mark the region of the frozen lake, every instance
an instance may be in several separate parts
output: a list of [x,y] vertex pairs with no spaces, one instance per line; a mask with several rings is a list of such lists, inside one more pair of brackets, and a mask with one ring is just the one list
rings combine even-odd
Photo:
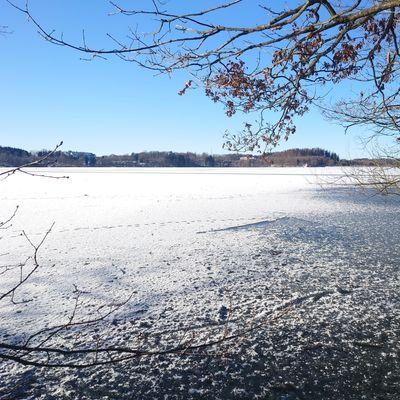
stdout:
[[[399,199],[373,196],[326,184],[344,173],[340,168],[195,169],[44,169],[55,176],[69,175],[69,179],[46,179],[19,174],[0,182],[0,221],[6,220],[18,204],[19,208],[10,228],[0,231],[0,294],[20,277],[15,269],[5,268],[24,262],[32,253],[32,247],[21,232],[25,232],[33,244],[38,243],[50,226],[55,225],[38,253],[40,268],[15,295],[16,305],[4,299],[0,304],[0,342],[17,343],[43,327],[66,322],[74,305],[74,290],[82,293],[78,318],[130,298],[129,302],[100,324],[78,332],[77,346],[90,346],[96,333],[105,343],[144,348],[166,348],[193,335],[190,344],[200,344],[214,338],[238,336],[198,355],[174,355],[136,359],[113,366],[80,371],[23,367],[5,361],[0,369],[0,399],[98,399],[197,398],[336,399],[353,392],[361,397],[393,399],[400,389],[399,351],[400,325]],[[54,338],[56,344],[72,343],[68,332]],[[146,340],[141,340],[145,328]]]

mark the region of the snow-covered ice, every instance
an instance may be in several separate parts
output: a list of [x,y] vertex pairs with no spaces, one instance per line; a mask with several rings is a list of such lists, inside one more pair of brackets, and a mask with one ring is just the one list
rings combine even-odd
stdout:
[[[399,199],[377,197],[330,185],[343,172],[340,168],[197,169],[51,169],[41,170],[56,176],[69,175],[68,179],[35,178],[20,173],[0,182],[0,221],[6,220],[18,205],[19,209],[9,228],[0,232],[0,294],[20,275],[4,266],[17,265],[32,255],[32,248],[21,232],[25,232],[33,243],[38,243],[51,225],[55,224],[39,252],[40,269],[15,294],[15,301],[30,300],[17,305],[3,299],[0,310],[0,342],[16,342],[44,327],[65,322],[70,316],[77,287],[81,294],[77,318],[84,318],[131,298],[106,320],[79,333],[78,345],[92,345],[95,335],[108,344],[165,349],[192,334],[192,343],[200,343],[246,331],[235,339],[197,354],[143,358],[111,366],[82,370],[49,370],[3,362],[0,371],[0,399],[41,399],[254,398],[280,399],[315,398],[345,398],[344,393],[356,393],[370,397],[381,395],[390,400],[400,388],[399,351],[400,320],[399,301]],[[63,345],[76,339],[66,333],[59,340]],[[146,343],[141,342],[141,333],[146,330]]]

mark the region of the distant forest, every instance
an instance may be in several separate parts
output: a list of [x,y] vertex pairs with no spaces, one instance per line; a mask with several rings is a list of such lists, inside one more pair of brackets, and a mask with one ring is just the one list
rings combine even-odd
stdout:
[[[95,154],[87,152],[65,151],[58,151],[39,165],[43,166],[76,167],[192,167],[246,167],[299,166],[320,167],[342,165],[372,165],[375,161],[367,159],[340,160],[337,154],[318,148],[310,149],[294,149],[257,156],[242,154],[236,154],[210,155],[206,153],[198,154],[190,152],[182,153],[167,151],[152,151],[119,155],[96,156]],[[45,150],[32,152],[16,148],[0,146],[0,166],[7,167],[18,167],[38,160],[44,157],[49,151]]]

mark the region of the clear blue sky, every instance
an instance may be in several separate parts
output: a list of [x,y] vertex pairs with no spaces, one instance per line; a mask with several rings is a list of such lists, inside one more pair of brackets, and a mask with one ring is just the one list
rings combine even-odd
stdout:
[[[53,148],[56,143],[63,139],[65,150],[92,151],[98,155],[115,153],[120,154],[150,150],[162,150],[222,153],[223,135],[226,130],[239,131],[247,116],[226,117],[221,106],[213,103],[205,97],[201,89],[191,90],[184,97],[177,94],[190,76],[184,72],[171,76],[160,76],[114,57],[105,60],[83,61],[79,52],[50,44],[39,37],[34,26],[26,20],[25,16],[9,6],[4,0],[0,0],[0,25],[7,25],[12,34],[0,36],[0,44],[2,59],[0,66],[1,98],[0,145],[34,150]],[[107,1],[57,0],[30,0],[31,10],[46,28],[64,32],[66,40],[79,41],[84,27],[87,41],[91,45],[111,44],[106,37],[106,32],[124,35],[132,21],[127,17],[111,17],[106,14],[112,9]],[[320,147],[336,152],[343,158],[357,157],[365,155],[356,134],[345,135],[342,128],[327,122],[316,112],[312,112],[298,123],[298,133],[279,149],[295,147]],[[140,0],[131,3],[146,4],[145,0]],[[258,17],[250,14],[249,19]],[[208,0],[204,3],[215,3]]]

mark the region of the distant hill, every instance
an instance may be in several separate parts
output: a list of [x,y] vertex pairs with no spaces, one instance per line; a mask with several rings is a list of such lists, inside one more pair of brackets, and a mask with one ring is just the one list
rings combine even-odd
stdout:
[[[95,154],[87,152],[63,151],[57,151],[49,158],[44,161],[40,166],[79,167],[204,167],[257,167],[280,166],[302,166],[319,167],[341,165],[366,165],[374,161],[366,159],[349,161],[339,159],[338,155],[332,152],[318,148],[311,149],[292,149],[284,151],[271,153],[264,156],[259,156],[239,154],[210,155],[206,153],[198,154],[190,152],[182,153],[167,151],[152,151],[119,155],[96,156]],[[47,150],[32,152],[16,148],[0,146],[0,167],[15,167],[27,164],[42,158],[47,154]]]

